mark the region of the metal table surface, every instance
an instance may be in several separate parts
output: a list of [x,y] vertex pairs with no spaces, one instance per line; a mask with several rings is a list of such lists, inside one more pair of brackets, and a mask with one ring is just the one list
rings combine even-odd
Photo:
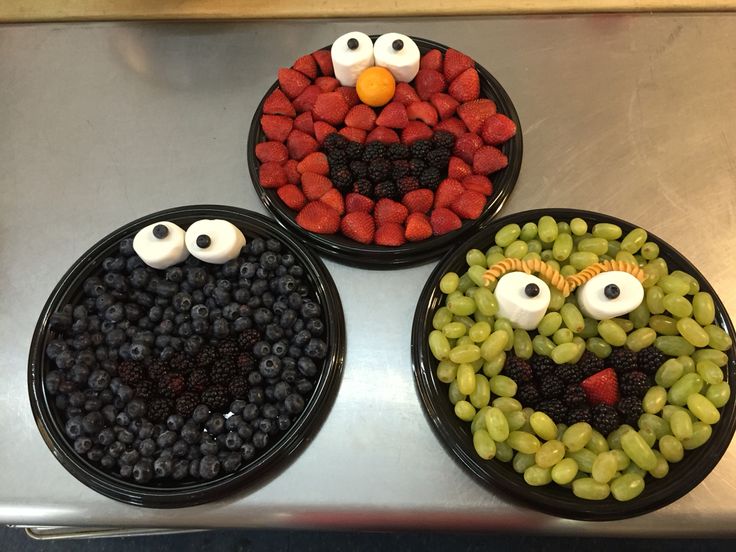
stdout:
[[142,214],[177,205],[220,202],[264,212],[249,181],[244,154],[247,129],[261,95],[275,78],[276,68],[354,28],[373,34],[393,30],[435,39],[469,53],[492,72],[507,89],[521,116],[526,146],[522,174],[504,213],[548,206],[596,209],[641,224],[679,248],[714,285],[732,315],[736,315],[736,258],[732,253],[736,224],[736,15],[622,15],[585,17],[517,17],[367,21],[274,22],[199,24],[88,24],[0,26],[0,266],[2,313],[0,317],[0,522],[30,525],[133,527],[219,527],[430,528],[573,532],[577,534],[716,534],[736,531],[736,445],[732,447],[709,477],[686,497],[652,514],[621,522],[583,523],[554,518],[520,507],[478,485],[455,464],[428,427],[413,385],[409,346],[410,325],[418,295],[434,264],[396,271],[364,271],[328,262],[344,303],[349,338],[345,374],[333,409],[313,442],[282,474],[259,489],[212,504],[178,510],[152,510],[123,505],[97,494],[74,479],[51,455],[34,425],[26,390],[27,353],[34,325],[48,293],[71,263],[100,237]]

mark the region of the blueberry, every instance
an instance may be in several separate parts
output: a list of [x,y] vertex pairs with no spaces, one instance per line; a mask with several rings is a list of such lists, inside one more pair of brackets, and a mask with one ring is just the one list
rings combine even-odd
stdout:
[[202,404],[196,407],[193,412],[192,418],[195,422],[200,424],[204,422],[209,418],[210,414],[209,408],[206,405]]
[[132,399],[134,395],[134,391],[129,385],[121,384],[116,391],[116,395],[126,402],[126,403]]
[[115,458],[119,458],[126,449],[125,444],[119,441],[115,441],[109,446],[107,450],[108,454],[109,454]]
[[105,455],[99,460],[103,468],[109,469],[115,466],[116,464],[116,459],[112,456],[108,454],[109,455]]
[[281,368],[281,363],[280,358],[272,354],[266,356],[260,361],[259,366],[259,370],[262,375],[267,378],[271,378],[276,377],[280,374]]
[[328,349],[327,344],[322,340],[318,338],[312,338],[309,342],[304,348],[304,352],[307,356],[311,358],[322,359],[326,357]]
[[256,386],[261,384],[263,380],[263,376],[257,371],[252,371],[248,373],[247,378],[248,384],[252,386]]
[[219,473],[221,469],[221,465],[217,457],[211,454],[208,454],[202,458],[199,464],[199,475],[204,479],[210,480],[215,478]]
[[298,414],[302,412],[305,406],[305,400],[301,395],[297,394],[291,394],[284,399],[284,404],[288,413],[293,414]]
[[297,364],[298,369],[304,376],[309,377],[313,377],[317,375],[318,369],[316,365],[312,359],[304,356],[298,359]]
[[304,270],[302,266],[298,265],[295,264],[289,268],[289,272],[288,273],[296,278],[301,278],[304,274]]
[[97,437],[97,442],[103,446],[107,446],[111,444],[115,441],[115,435],[113,431],[109,428],[105,428],[100,431]]
[[209,322],[205,319],[200,318],[196,318],[192,320],[191,324],[193,332],[198,335],[203,335],[207,333],[209,329]]
[[[201,349],[204,344],[204,339],[198,335],[194,335],[187,338],[184,345],[184,349],[186,353],[190,355],[194,355],[198,353]],[[192,330],[194,327],[192,324]]]
[[237,304],[241,305],[246,303],[246,302],[250,297],[250,293],[248,289],[243,287],[236,289],[233,293],[233,298]]
[[94,462],[99,462],[104,455],[104,450],[100,447],[94,446],[87,454],[87,458]]
[[278,409],[275,405],[271,404],[266,404],[261,408],[261,412],[264,418],[271,419],[275,419],[278,415]]
[[262,306],[262,304],[261,297],[257,295],[252,295],[248,300],[246,304],[247,307],[253,310],[261,306]]
[[198,478],[200,477],[199,473],[200,459],[196,458],[198,459],[192,459],[189,464],[189,474],[191,477]]
[[199,440],[201,436],[201,432],[197,424],[192,422],[188,422],[181,428],[181,437],[186,443],[191,444],[196,444]]
[[271,341],[276,341],[280,339],[284,336],[284,330],[276,324],[270,324],[266,326],[265,333],[266,338]]
[[253,320],[249,317],[245,317],[241,316],[234,320],[232,327],[234,332],[238,334],[243,332],[244,330],[249,329],[253,327]]
[[254,447],[258,449],[262,449],[267,447],[269,439],[268,434],[258,431],[254,433],[252,440]]
[[244,461],[249,461],[255,456],[256,450],[252,443],[246,443],[240,448],[240,452],[241,456]]
[[116,424],[120,426],[128,426],[131,420],[131,418],[127,412],[126,411],[122,411],[117,414],[115,421]]
[[88,379],[88,384],[90,388],[95,390],[100,391],[107,387],[110,381],[110,375],[106,371],[102,370],[94,370],[90,375]]
[[146,458],[142,458],[133,468],[132,475],[136,483],[143,484],[147,483],[153,478],[154,474],[153,468],[153,464],[150,459]]
[[159,447],[164,448],[172,446],[176,441],[178,436],[177,436],[176,432],[172,431],[165,431],[159,435],[157,439],[157,443]]
[[118,442],[128,445],[134,443],[135,437],[133,433],[127,430],[123,430],[119,432],[118,431],[117,436]]
[[125,465],[121,466],[120,467],[120,476],[123,478],[128,479],[132,476],[133,466]]
[[253,321],[259,326],[263,327],[270,323],[273,319],[273,313],[268,309],[264,307],[256,309],[253,315]]
[[259,413],[259,410],[257,405],[253,403],[248,403],[243,409],[242,414],[242,418],[246,421],[251,421],[256,419]]
[[229,336],[229,325],[227,321],[223,318],[218,318],[212,325],[212,332],[215,338],[223,338]]
[[269,343],[265,341],[258,341],[253,347],[253,353],[257,358],[261,358],[266,356],[271,353],[271,348]]
[[224,417],[220,414],[213,414],[207,421],[205,425],[207,432],[213,435],[218,435],[224,431],[225,421]]
[[98,397],[93,397],[86,400],[84,404],[84,410],[88,412],[94,412],[98,411],[102,408],[103,404],[102,399]]
[[242,446],[242,440],[240,436],[235,432],[231,431],[231,432],[227,433],[225,437],[225,443],[226,447],[230,450],[236,450]]
[[260,387],[254,387],[248,390],[248,398],[249,402],[253,403],[259,406],[265,402],[265,395],[263,389]]
[[251,288],[251,294],[257,296],[263,296],[263,294],[267,292],[268,288],[268,282],[264,279],[257,279],[252,283]]
[[279,293],[286,294],[293,292],[297,286],[297,282],[295,278],[291,275],[287,274],[278,278],[278,289]]
[[177,414],[173,414],[168,417],[166,421],[166,425],[168,429],[172,431],[176,431],[180,430],[183,426],[185,421],[183,417]]
[[320,316],[321,309],[318,303],[311,301],[307,301],[303,303],[301,309],[301,313],[302,317],[307,318],[315,318]]
[[218,286],[214,290],[212,295],[218,307],[223,307],[231,302],[231,295],[228,290],[222,287]]
[[172,299],[172,304],[174,308],[179,312],[185,312],[189,311],[192,307],[192,298],[188,293],[180,292],[174,295]]
[[204,434],[201,439],[200,448],[199,446],[200,451],[203,455],[216,454],[219,449],[217,444],[212,436],[208,434]]
[[294,344],[301,347],[307,344],[313,336],[309,330],[304,329],[295,334],[292,340]]
[[173,444],[172,450],[175,457],[181,458],[186,456],[189,450],[189,446],[184,440],[179,440]]
[[187,338],[193,335],[193,328],[190,322],[183,322],[178,326],[177,330],[177,334],[181,337]]
[[261,279],[267,279],[270,275],[270,271],[263,267],[264,266],[259,266],[256,271],[256,278]]
[[[240,415],[233,415],[226,419],[225,423],[225,427],[227,431],[236,431],[239,426],[245,423]],[[245,401],[240,401],[243,402]]]
[[86,453],[93,447],[93,442],[90,438],[85,436],[81,436],[74,440],[74,448],[77,453],[81,455]]
[[74,417],[66,421],[65,428],[65,432],[69,438],[74,439],[81,436],[83,431],[82,421],[81,417]]
[[301,379],[296,382],[296,391],[301,395],[306,396],[310,395],[314,387],[312,383],[305,379]]
[[125,310],[124,306],[120,303],[116,303],[111,305],[104,310],[104,316],[105,320],[112,322],[118,322],[122,321],[125,317]]
[[145,288],[148,283],[149,279],[149,273],[146,269],[141,267],[142,268],[137,268],[132,271],[129,277],[129,281],[134,288]]
[[284,329],[292,328],[297,319],[297,313],[292,309],[287,309],[281,316],[279,320],[279,326]]
[[129,465],[133,466],[140,460],[141,454],[136,450],[130,450],[125,452],[121,455],[119,460],[121,465]]
[[274,398],[279,401],[283,401],[291,392],[291,386],[287,383],[282,381],[275,384],[274,389]]
[[172,335],[175,329],[175,325],[173,321],[169,319],[163,319],[154,330],[154,334],[165,335]]
[[170,345],[171,341],[171,336],[167,335],[158,335],[155,340],[154,342],[154,346],[160,349],[163,349]]
[[241,265],[240,270],[240,277],[243,278],[252,279],[255,275],[258,267],[256,263],[250,262],[246,262]]
[[230,407],[230,411],[234,413],[235,414],[240,414],[243,410],[247,404],[245,401],[241,400],[236,400],[231,403]]
[[150,355],[150,350],[145,344],[135,343],[130,346],[130,356],[132,360],[137,361],[142,360]]
[[151,457],[155,452],[157,447],[155,442],[150,437],[141,441],[138,445],[138,450],[141,455],[145,457]]

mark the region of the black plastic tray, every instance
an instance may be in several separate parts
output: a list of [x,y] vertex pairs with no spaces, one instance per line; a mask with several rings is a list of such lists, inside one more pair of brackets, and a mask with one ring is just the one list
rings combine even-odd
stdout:
[[[346,343],[344,316],[339,294],[332,278],[322,262],[291,235],[264,216],[243,209],[213,205],[200,205],[173,208],[148,215],[126,225],[102,239],[73,264],[54,289],[44,307],[36,327],[31,344],[28,369],[28,384],[31,405],[38,428],[45,442],[58,461],[77,479],[97,492],[119,501],[146,507],[185,507],[215,500],[243,488],[264,483],[273,477],[311,441],[329,412],[341,381]],[[64,435],[63,425],[44,387],[44,376],[51,364],[44,352],[52,333],[48,327],[50,316],[62,306],[78,297],[85,279],[99,270],[102,260],[117,250],[120,239],[134,235],[141,228],[159,220],[169,220],[184,227],[201,218],[222,218],[230,221],[241,229],[247,237],[276,237],[286,245],[304,266],[324,313],[329,351],[314,391],[301,415],[284,435],[261,456],[234,472],[211,482],[201,483],[160,483],[158,487],[140,485],[113,477],[78,455]]]
[[[319,252],[341,263],[364,268],[389,269],[421,264],[440,257],[459,241],[481,230],[500,210],[514,188],[520,172],[523,152],[523,145],[521,124],[516,110],[508,94],[498,81],[484,68],[476,63],[481,85],[481,96],[492,99],[496,104],[499,112],[504,114],[514,121],[517,127],[517,134],[500,148],[509,159],[509,166],[493,174],[493,194],[478,219],[464,222],[460,229],[441,236],[429,238],[423,241],[395,247],[372,245],[363,245],[339,234],[321,235],[304,230],[295,221],[295,213],[282,202],[274,189],[262,188],[258,176],[259,162],[255,156],[255,145],[266,140],[260,126],[263,104],[272,91],[279,85],[277,81],[269,88],[254,114],[249,132],[247,148],[247,160],[252,182],[259,196],[266,207],[285,228],[294,233]],[[448,47],[426,39],[412,37],[423,54],[435,48],[445,53]]]
[[[536,221],[543,215],[549,215],[560,221],[580,217],[591,223],[608,222],[617,223],[626,233],[636,227],[630,223],[610,216],[589,211],[568,209],[540,209],[511,214],[495,221],[481,234],[475,235],[443,258],[430,276],[419,298],[414,318],[411,339],[412,360],[416,387],[426,415],[437,437],[456,462],[489,490],[504,492],[510,497],[544,512],[573,519],[601,521],[626,518],[650,512],[673,502],[686,494],[701,482],[717,464],[729,446],[736,426],[736,346],[728,350],[729,361],[725,371],[731,390],[731,399],[721,410],[721,420],[713,426],[711,439],[700,448],[686,452],[682,462],[670,464],[669,474],[659,481],[648,477],[644,493],[630,502],[619,502],[610,497],[603,501],[585,501],[574,496],[571,491],[553,484],[542,487],[533,487],[526,484],[521,475],[514,472],[510,464],[494,460],[484,461],[475,452],[468,424],[457,419],[447,393],[447,385],[437,380],[435,373],[437,362],[431,354],[427,342],[433,314],[440,305],[443,295],[439,289],[439,280],[448,271],[462,272],[465,266],[465,254],[470,248],[488,249],[496,231],[506,224]],[[699,281],[701,290],[709,292],[713,297],[716,308],[716,324],[723,328],[736,342],[736,334],[724,306],[711,286],[697,269],[671,246],[650,232],[648,240],[658,243],[661,255],[672,269],[680,269],[692,275]]]

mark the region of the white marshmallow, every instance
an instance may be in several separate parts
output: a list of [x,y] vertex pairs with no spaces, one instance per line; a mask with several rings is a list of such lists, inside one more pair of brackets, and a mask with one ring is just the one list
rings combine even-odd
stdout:
[[[365,69],[374,65],[374,51],[373,44],[369,36],[360,32],[349,32],[339,37],[333,44],[331,48],[331,55],[335,77],[339,80],[342,85],[351,87],[355,86],[359,76]],[[348,48],[348,40],[353,39],[358,40],[358,46],[355,50]]]
[[[551,296],[549,288],[545,282],[538,277],[522,272],[511,272],[504,275],[499,279],[494,292],[499,308],[498,317],[508,319],[514,327],[526,330],[535,329],[545,314],[549,305]],[[534,297],[527,296],[525,292],[526,285],[534,283],[539,287],[539,294]]]
[[[417,45],[412,39],[405,35],[397,33],[388,33],[379,37],[374,44],[374,49],[375,65],[387,68],[392,74],[397,82],[411,82],[419,71],[421,54]],[[393,42],[400,39],[403,43],[403,47],[399,50],[394,50]]]
[[[595,320],[605,320],[624,315],[636,309],[641,303],[644,297],[644,290],[642,285],[636,277],[629,273],[621,271],[611,271],[598,274],[579,288],[577,292],[577,300],[579,308],[584,315]],[[615,298],[611,299],[605,296],[604,289],[608,284],[614,284],[619,288],[620,294]]]
[[[136,234],[133,241],[133,248],[137,255],[149,266],[156,269],[164,269],[184,261],[189,255],[185,242],[185,231],[175,224],[167,221],[160,221],[145,227]],[[152,231],[159,225],[167,227],[168,233],[164,238],[157,238]]]
[[[227,221],[219,219],[204,219],[195,222],[188,227],[185,237],[186,245],[192,255],[205,262],[216,264],[222,264],[237,257],[246,242],[244,235],[235,225]],[[197,245],[197,238],[203,235],[207,236],[210,242],[208,246],[203,248]]]

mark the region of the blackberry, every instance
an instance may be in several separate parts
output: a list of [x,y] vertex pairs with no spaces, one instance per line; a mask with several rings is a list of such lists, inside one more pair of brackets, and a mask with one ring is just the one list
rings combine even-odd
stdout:
[[204,369],[200,368],[195,368],[189,375],[187,381],[187,388],[191,391],[200,393],[209,385],[208,371]]
[[548,375],[541,378],[539,388],[540,394],[544,399],[557,398],[561,396],[565,389],[563,381],[554,375]]
[[386,181],[380,182],[375,185],[374,192],[375,197],[380,198],[393,198],[397,195],[398,191],[397,186],[391,181]]
[[438,148],[431,150],[427,153],[426,158],[428,165],[429,165],[438,169],[442,169],[448,166],[449,161],[450,157],[450,150],[443,148]]
[[229,357],[236,356],[239,350],[239,346],[236,340],[231,338],[220,341],[217,347],[217,351],[220,356]]
[[614,369],[618,375],[636,370],[637,368],[637,362],[636,353],[624,347],[617,348],[614,348],[610,356],[606,360],[606,364]]
[[190,418],[195,408],[199,403],[199,398],[197,394],[190,392],[186,392],[176,399],[175,406],[176,412],[180,415],[186,418]]
[[383,159],[386,155],[386,148],[384,144],[380,142],[376,141],[370,143],[366,145],[363,151],[362,158],[363,161],[368,162],[379,159]]
[[202,403],[208,406],[213,411],[222,411],[228,406],[229,402],[228,392],[224,386],[220,385],[214,385],[204,391],[201,396]]
[[628,396],[620,399],[616,407],[624,423],[631,425],[631,426],[636,427],[639,418],[643,412],[642,402],[640,398]]
[[356,179],[363,179],[367,177],[368,171],[368,164],[362,161],[358,160],[350,161],[349,168]]
[[170,366],[173,371],[184,373],[189,373],[193,369],[194,365],[191,358],[182,353],[173,356],[170,362]]
[[564,404],[560,399],[553,398],[539,402],[535,410],[544,412],[556,423],[562,423],[567,417],[567,409]]
[[261,335],[259,331],[254,329],[247,329],[240,333],[238,337],[238,342],[240,349],[246,351],[250,352],[256,343],[261,340]]
[[647,374],[653,376],[666,359],[665,355],[654,346],[650,346],[641,350],[637,355],[637,364],[638,370]]
[[[376,182],[380,182],[387,179],[390,175],[391,169],[391,164],[387,159],[377,158],[370,162],[368,168],[368,176],[371,181]],[[373,144],[378,142],[374,142]]]
[[347,145],[349,141],[343,136],[337,133],[332,133],[327,136],[323,142],[323,146],[324,150],[328,152],[340,149],[344,149]]
[[357,142],[349,141],[345,147],[345,152],[347,159],[351,161],[360,159],[362,155],[363,151],[363,145]]
[[567,384],[572,384],[580,382],[583,379],[581,370],[578,366],[570,364],[563,364],[557,368],[556,373],[561,380]]
[[348,161],[346,153],[343,149],[336,149],[328,152],[327,155],[328,163],[331,169],[346,165],[347,161]]
[[173,402],[169,399],[158,397],[153,399],[148,403],[147,410],[147,418],[153,422],[160,422],[165,420],[171,413],[173,409]]
[[586,395],[581,386],[576,383],[567,386],[563,395],[563,400],[568,408],[579,408],[585,405],[586,401]]
[[530,363],[534,376],[539,380],[548,375],[555,375],[557,367],[553,360],[549,357],[538,355],[533,355],[530,361]]
[[250,353],[244,352],[237,356],[236,367],[239,373],[243,375],[249,372],[254,369],[255,365],[255,359]]
[[533,384],[525,384],[518,387],[518,389],[515,398],[520,401],[523,406],[527,406],[535,408],[539,401],[540,397],[538,390]]
[[452,150],[455,144],[455,137],[452,133],[445,131],[436,131],[433,137],[432,141],[436,146]]
[[242,376],[234,376],[230,381],[228,386],[228,390],[231,396],[236,399],[246,397],[247,389],[247,384],[246,379]]
[[505,365],[503,369],[503,374],[512,379],[519,385],[533,381],[533,373],[530,364],[524,359],[512,355],[508,355],[506,359]]
[[420,185],[431,190],[435,190],[443,179],[440,172],[437,168],[429,167],[424,169],[419,177]]
[[426,167],[425,161],[417,158],[413,158],[409,160],[410,166],[411,175],[416,177],[420,176]]
[[222,358],[215,362],[215,363],[210,370],[209,376],[212,383],[226,386],[235,374],[236,370],[235,362],[229,358]]
[[205,367],[210,365],[214,362],[217,357],[217,353],[214,347],[207,345],[200,350],[201,351],[197,354],[195,363],[197,367]]
[[143,399],[150,399],[154,394],[156,387],[152,381],[148,380],[141,380],[137,385],[135,389],[135,397]]
[[373,184],[367,179],[362,178],[355,181],[353,185],[353,191],[368,197],[371,197],[373,194]]
[[158,390],[160,395],[169,398],[173,398],[183,393],[186,387],[186,383],[185,378],[180,374],[175,372],[164,374],[164,376],[158,381]]
[[118,373],[120,378],[124,383],[131,384],[137,383],[145,379],[145,369],[143,363],[132,361],[122,361],[118,367]]
[[153,381],[157,381],[161,379],[168,371],[168,366],[162,361],[153,361],[148,367],[148,378]]
[[644,396],[651,385],[649,378],[645,373],[638,371],[634,371],[622,374],[619,379],[619,388],[622,396],[632,396],[640,399]]
[[410,163],[406,160],[396,160],[392,162],[392,167],[391,176],[395,182],[396,181],[410,174]]
[[387,147],[386,151],[388,158],[393,160],[402,159],[407,159],[409,156],[409,149],[406,145],[399,143],[392,143]]
[[584,379],[604,369],[605,365],[604,361],[591,352],[586,350],[581,357],[577,364],[582,373],[582,378]]
[[592,423],[592,417],[590,409],[586,406],[576,408],[572,408],[568,410],[568,414],[566,420],[567,425],[571,425],[580,422],[584,422],[590,424]]
[[606,436],[611,432],[618,428],[621,424],[621,419],[619,413],[611,406],[604,404],[598,404],[591,409],[592,426],[604,436]]
[[428,140],[417,140],[410,146],[410,150],[413,157],[417,158],[424,159],[429,152],[433,147],[432,142]]
[[350,170],[346,166],[342,166],[331,172],[331,176],[333,184],[338,190],[343,191],[347,191],[351,188],[353,180],[353,176]]
[[397,181],[397,187],[400,195],[402,196],[412,191],[416,190],[420,188],[419,182],[417,178],[412,176],[405,176]]

